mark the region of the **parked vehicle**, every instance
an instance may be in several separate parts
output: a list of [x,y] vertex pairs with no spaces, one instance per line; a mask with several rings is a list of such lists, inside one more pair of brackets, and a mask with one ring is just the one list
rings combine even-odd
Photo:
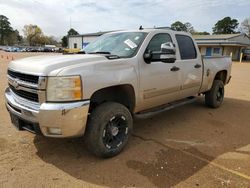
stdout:
[[6,47],[4,50],[4,51],[9,52],[11,51],[11,47]]
[[44,47],[40,47],[36,50],[39,52],[44,52]]
[[23,48],[20,48],[20,52],[26,52],[26,48],[25,47],[21,47]]
[[133,118],[144,118],[169,109],[195,101],[196,95],[205,95],[205,104],[210,107],[217,108],[222,104],[224,96],[224,87],[229,81],[231,77],[231,57],[202,57],[197,46],[191,35],[184,32],[178,32],[170,30],[154,29],[147,29],[143,30],[122,31],[104,34],[85,48],[85,54],[72,55],[38,56],[10,62],[8,70],[9,87],[5,90],[6,105],[11,117],[12,123],[20,130],[27,130],[34,133],[39,133],[45,136],[58,138],[67,137],[83,136],[89,150],[100,157],[113,157],[122,151],[131,136],[133,128]]
[[56,47],[54,52],[61,53],[63,53],[63,49],[60,47]]
[[250,49],[245,49],[243,52],[243,60],[247,60],[250,59]]
[[76,54],[80,52],[81,50],[82,49],[76,48],[72,49],[68,48],[64,48],[63,50],[63,54]]
[[22,50],[20,48],[16,47],[9,47],[5,48],[5,51],[8,52],[20,52]]
[[54,52],[54,49],[49,47],[45,47],[43,50],[43,52]]

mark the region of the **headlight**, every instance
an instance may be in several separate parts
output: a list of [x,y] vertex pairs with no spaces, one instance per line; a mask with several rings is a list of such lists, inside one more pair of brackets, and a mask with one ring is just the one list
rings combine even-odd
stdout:
[[47,91],[47,101],[55,102],[64,101],[70,101],[81,100],[82,98],[82,85],[80,76],[67,76],[63,77],[57,76],[59,77],[50,77],[48,78]]

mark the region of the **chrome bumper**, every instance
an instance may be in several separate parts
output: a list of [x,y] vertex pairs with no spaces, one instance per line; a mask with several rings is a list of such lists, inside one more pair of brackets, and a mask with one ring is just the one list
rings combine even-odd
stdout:
[[[39,127],[43,135],[49,137],[72,137],[81,136],[84,134],[87,121],[90,101],[89,100],[85,101],[64,103],[45,103],[39,104],[28,101],[17,96],[11,92],[8,87],[5,92],[5,98],[7,110],[11,113],[9,114],[16,116],[21,119],[32,124],[34,124]],[[50,131],[52,127],[60,131],[56,134]]]

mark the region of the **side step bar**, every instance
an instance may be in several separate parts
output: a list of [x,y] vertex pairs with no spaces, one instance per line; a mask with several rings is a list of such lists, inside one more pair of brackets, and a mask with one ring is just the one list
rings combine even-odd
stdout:
[[143,119],[151,117],[155,115],[166,111],[183,105],[192,103],[198,99],[195,97],[189,97],[187,98],[173,102],[169,103],[166,104],[158,107],[153,108],[149,110],[147,110],[134,114],[134,118],[137,119]]

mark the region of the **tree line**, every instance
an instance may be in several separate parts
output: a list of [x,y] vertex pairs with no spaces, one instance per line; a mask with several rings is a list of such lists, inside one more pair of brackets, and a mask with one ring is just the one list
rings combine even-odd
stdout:
[[[239,23],[237,19],[233,19],[230,17],[225,17],[217,22],[212,29],[213,33],[211,34],[229,34],[242,33],[246,33],[250,38],[250,18],[246,18],[239,26]],[[188,22],[187,23],[183,23],[179,21],[175,21],[171,26],[172,29],[178,31],[183,31],[188,32],[194,35],[210,35],[210,33],[206,31],[200,32],[195,30],[193,26]]]
[[53,36],[47,36],[43,33],[41,28],[39,26],[31,24],[27,25],[24,25],[23,31],[24,35],[25,36],[20,35],[18,30],[17,29],[13,29],[9,20],[6,16],[2,15],[0,15],[0,45],[21,45],[25,44],[31,46],[39,46],[47,44],[59,44]]
[[[39,26],[31,24],[24,26],[23,30],[24,36],[20,35],[18,30],[12,28],[8,18],[4,15],[0,15],[0,45],[12,45],[27,44],[31,46],[38,46],[48,44],[58,44],[58,43],[53,36],[47,36],[43,33],[41,28]],[[230,17],[226,17],[217,21],[217,22],[212,29],[213,33],[211,34],[227,34],[242,33],[246,33],[250,38],[250,18],[246,18],[240,25],[238,20]],[[206,31],[202,31],[202,32],[195,30],[191,23],[188,22],[183,24],[180,20],[175,22],[171,24],[171,29],[178,31],[183,31],[188,32],[194,35],[210,35],[210,33]],[[63,47],[68,47],[68,36],[73,35],[78,35],[79,33],[75,30],[72,27],[62,39],[61,38],[61,43]]]

